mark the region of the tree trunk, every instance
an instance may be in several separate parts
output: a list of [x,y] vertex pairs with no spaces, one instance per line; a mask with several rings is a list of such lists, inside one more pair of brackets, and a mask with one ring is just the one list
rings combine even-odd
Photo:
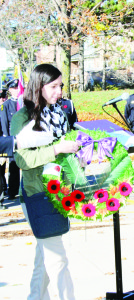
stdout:
[[[67,37],[66,35],[66,40],[65,44],[62,44],[61,47],[62,48],[61,55],[62,75],[62,79],[64,84],[63,91],[63,95],[66,99],[67,98],[71,99],[70,84],[71,63],[71,46],[70,42],[71,32],[71,25],[70,21],[66,23],[64,23],[65,29],[66,27],[66,31]],[[70,4],[71,6],[72,0],[69,1],[65,0],[61,0],[62,7],[63,11],[65,14],[68,20],[70,19],[71,11],[67,4]]]
[[103,69],[102,84],[102,89],[105,90],[106,90],[106,34],[104,31],[104,42],[103,57]]
[[54,46],[54,52],[53,65],[56,66],[56,43]]
[[79,92],[85,91],[84,90],[84,42],[83,39],[80,43],[79,48]]
[[71,47],[68,46],[68,48],[64,47],[64,49],[62,46],[61,56],[61,60],[62,76],[62,80],[64,84],[63,91],[63,95],[66,99],[67,98],[71,99],[70,84],[70,78],[71,62]]

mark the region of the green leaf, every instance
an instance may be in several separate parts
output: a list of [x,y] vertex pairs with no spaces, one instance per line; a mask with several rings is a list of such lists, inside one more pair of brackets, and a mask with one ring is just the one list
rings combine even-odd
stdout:
[[104,182],[102,187],[109,187],[110,184],[114,184],[114,185],[118,184],[119,178],[121,182],[123,180],[126,178],[131,178],[132,176],[132,179],[134,175],[134,171],[133,169],[131,160],[129,156],[128,156],[124,158],[116,167],[111,173],[110,175],[105,182]]
[[77,184],[81,185],[81,183],[84,184],[88,183],[87,182],[85,175],[84,176],[84,171],[80,166],[79,161],[78,163],[78,158],[76,158],[74,154],[70,154],[70,155],[67,156],[69,157],[63,158],[62,165],[63,168],[66,174],[66,175],[71,183],[73,184]]

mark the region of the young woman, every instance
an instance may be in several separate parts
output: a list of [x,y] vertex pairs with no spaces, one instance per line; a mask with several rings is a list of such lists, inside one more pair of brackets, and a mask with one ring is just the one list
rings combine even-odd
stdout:
[[[60,153],[75,153],[78,149],[78,143],[71,141],[65,141],[64,136],[68,129],[68,123],[65,115],[57,101],[62,96],[62,76],[60,71],[52,65],[46,64],[42,64],[37,66],[31,74],[24,96],[24,107],[21,109],[13,116],[11,124],[11,135],[17,136],[22,129],[28,124],[32,124],[33,131],[35,136],[42,132],[48,137],[48,143],[44,142],[45,146],[30,148],[21,148],[15,152],[15,159],[18,167],[22,169],[22,175],[23,181],[21,185],[20,196],[22,207],[27,219],[29,220],[30,215],[27,209],[27,202],[37,198],[41,206],[42,197],[45,202],[46,208],[46,213],[43,217],[43,221],[45,225],[46,238],[37,238],[37,242],[35,258],[35,262],[31,284],[31,291],[28,300],[51,300],[48,291],[48,283],[50,281],[57,295],[57,299],[64,300],[74,300],[73,286],[69,271],[67,267],[68,263],[64,247],[62,241],[62,234],[69,230],[69,224],[67,220],[54,209],[45,194],[42,181],[42,174],[44,165],[55,161],[55,157]],[[61,138],[61,142],[53,146],[52,142],[60,138]],[[57,227],[57,234],[55,231]]]

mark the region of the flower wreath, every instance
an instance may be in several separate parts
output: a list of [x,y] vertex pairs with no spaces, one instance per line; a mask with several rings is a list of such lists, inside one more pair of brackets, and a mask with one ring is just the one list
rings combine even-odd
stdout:
[[[131,160],[127,152],[120,142],[111,137],[105,132],[99,130],[93,131],[88,130],[72,131],[66,134],[66,140],[80,141],[82,139],[80,150],[77,154],[59,154],[54,165],[54,170],[56,171],[56,175],[47,174],[43,173],[43,182],[45,191],[49,199],[57,210],[66,217],[72,218],[76,218],[84,220],[103,220],[103,218],[117,212],[119,208],[126,204],[127,199],[132,190],[132,188],[134,173]],[[93,149],[97,150],[100,165],[106,155],[111,167],[111,171],[103,184],[93,192],[88,182],[83,169],[79,162],[80,156],[85,158],[88,164],[92,159]],[[66,184],[64,173],[70,184]],[[83,186],[86,186],[86,192],[83,192]],[[106,184],[107,188],[103,188]],[[101,145],[103,141],[104,146]],[[76,177],[77,179],[77,185],[76,182]]]

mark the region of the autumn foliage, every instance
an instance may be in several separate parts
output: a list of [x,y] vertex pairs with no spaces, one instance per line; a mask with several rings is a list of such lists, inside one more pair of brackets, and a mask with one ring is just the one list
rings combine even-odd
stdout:
[[106,119],[119,126],[123,128],[128,130],[128,129],[125,124],[122,118],[121,117],[116,115],[116,114],[112,117],[104,113],[99,115],[99,114],[90,113],[85,111],[82,111],[77,113],[78,119],[79,122],[86,121],[101,120],[105,119],[106,121]]

